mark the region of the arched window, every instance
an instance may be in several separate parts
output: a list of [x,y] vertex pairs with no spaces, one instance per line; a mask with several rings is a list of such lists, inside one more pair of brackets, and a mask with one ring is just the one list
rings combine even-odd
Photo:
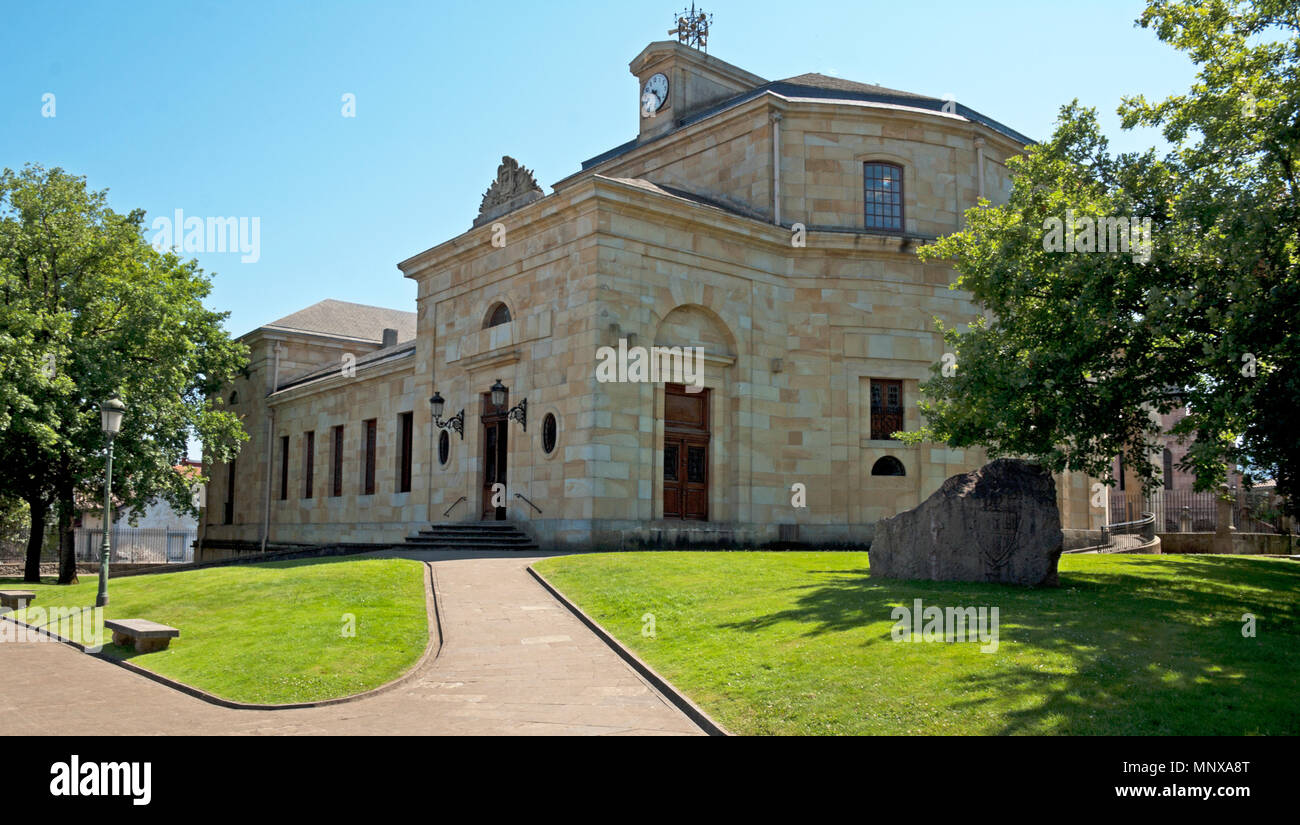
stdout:
[[901,461],[892,456],[884,456],[875,462],[871,471],[871,475],[876,476],[905,476],[905,470]]
[[864,195],[865,225],[867,229],[902,231],[904,225],[903,206],[903,168],[897,164],[882,162],[866,162],[864,166]]
[[509,311],[505,304],[498,302],[489,311],[486,320],[484,324],[484,328],[488,328],[509,323],[512,319]]
[[235,406],[238,402],[238,396],[237,392],[232,392],[229,398],[228,406]]
[[1173,458],[1171,450],[1166,447],[1163,451],[1163,462],[1164,488],[1171,491],[1174,487]]

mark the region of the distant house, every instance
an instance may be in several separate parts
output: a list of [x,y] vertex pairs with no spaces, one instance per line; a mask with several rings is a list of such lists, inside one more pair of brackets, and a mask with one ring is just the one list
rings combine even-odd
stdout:
[[[111,540],[114,561],[149,562],[175,562],[192,560],[192,546],[197,537],[198,521],[196,516],[178,512],[165,500],[153,500],[133,522],[132,511],[115,510]],[[97,560],[102,539],[102,506],[84,512],[75,531],[77,557],[81,560]],[[186,459],[174,469],[197,480],[201,475],[201,462]],[[193,486],[193,501],[195,508],[201,505],[206,494],[205,485],[196,482]]]
[[[1195,471],[1179,468],[1194,442],[1194,435],[1172,435],[1173,428],[1189,414],[1186,406],[1179,406],[1167,413],[1158,414],[1161,434],[1157,439],[1152,455],[1163,491],[1193,491],[1196,480]],[[1112,462],[1112,477],[1116,479],[1114,491],[1132,495],[1140,495],[1140,480],[1133,468],[1126,465],[1122,458],[1118,457]],[[1243,484],[1242,474],[1236,467],[1228,467],[1227,484],[1233,488],[1241,488]]]
[[[1117,481],[1111,490],[1109,507],[1111,523],[1138,520],[1146,511],[1155,514],[1158,532],[1212,532],[1216,527],[1217,517],[1216,492],[1212,490],[1196,492],[1197,475],[1193,470],[1180,467],[1195,440],[1193,435],[1175,435],[1171,430],[1190,414],[1186,406],[1179,406],[1167,413],[1152,415],[1159,418],[1160,432],[1149,455],[1156,471],[1159,487],[1150,494],[1143,494],[1139,474],[1119,456],[1112,462],[1112,477]],[[1279,532],[1285,525],[1278,510],[1280,506],[1275,483],[1267,480],[1256,481],[1248,492],[1243,474],[1236,466],[1228,466],[1226,476],[1226,483],[1234,498],[1233,523],[1237,530],[1253,532]]]

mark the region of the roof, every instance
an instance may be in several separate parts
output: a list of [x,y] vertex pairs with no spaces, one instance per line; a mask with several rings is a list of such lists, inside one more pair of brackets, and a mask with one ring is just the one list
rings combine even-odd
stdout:
[[766,221],[765,216],[739,204],[732,203],[716,197],[710,197],[672,186],[654,183],[648,180],[640,178],[628,178],[598,175],[600,177],[644,190],[654,192],[726,211],[740,216]]
[[[734,96],[683,118],[675,124],[675,128],[646,142],[660,140],[685,127],[769,93],[788,98],[825,101],[855,101],[907,107],[957,115],[985,126],[1024,145],[1035,143],[1032,139],[956,101],[937,98],[815,73],[807,73],[783,80],[773,81]],[[645,144],[634,139],[582,162],[581,171],[587,170]]]
[[[416,340],[410,339],[357,357],[354,366],[358,372],[376,366],[412,356],[416,348]],[[340,364],[330,363],[281,383],[276,387],[273,393],[282,391],[324,379],[341,375]]]
[[817,73],[807,73],[775,82],[820,89],[862,93],[882,94],[923,99],[931,99],[926,96],[872,84],[862,83],[841,78]]
[[382,331],[386,328],[397,329],[397,341],[406,341],[415,338],[417,313],[330,299],[326,299],[263,326],[258,329],[280,331],[309,333],[360,340],[382,342]]

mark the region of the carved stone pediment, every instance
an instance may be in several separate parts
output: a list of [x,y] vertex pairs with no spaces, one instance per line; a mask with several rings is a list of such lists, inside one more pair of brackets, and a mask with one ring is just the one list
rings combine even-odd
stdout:
[[503,156],[502,161],[498,168],[496,178],[483,195],[478,215],[472,224],[476,227],[543,197],[544,193],[531,171],[521,165],[513,157]]

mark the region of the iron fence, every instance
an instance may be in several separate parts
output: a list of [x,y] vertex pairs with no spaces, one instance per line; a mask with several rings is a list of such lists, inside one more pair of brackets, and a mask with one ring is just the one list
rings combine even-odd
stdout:
[[[1215,532],[1217,528],[1218,501],[1217,494],[1212,491],[1198,492],[1190,490],[1161,490],[1151,495],[1119,491],[1111,491],[1110,522],[1128,522],[1140,519],[1143,513],[1151,513],[1154,517],[1156,531],[1164,533],[1183,532]],[[1230,493],[1232,501],[1232,525],[1240,533],[1287,533],[1293,529],[1289,520],[1282,515],[1279,497],[1269,491],[1247,490],[1234,490]]]
[[[193,561],[193,543],[197,537],[196,531],[178,531],[161,528],[146,528],[114,527],[110,533],[111,553],[109,562],[144,563],[181,563]],[[78,528],[76,532],[76,555],[78,561],[94,562],[99,560],[103,534],[102,528]]]

